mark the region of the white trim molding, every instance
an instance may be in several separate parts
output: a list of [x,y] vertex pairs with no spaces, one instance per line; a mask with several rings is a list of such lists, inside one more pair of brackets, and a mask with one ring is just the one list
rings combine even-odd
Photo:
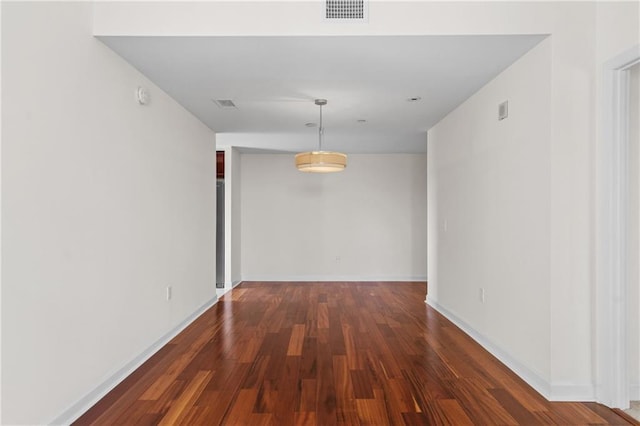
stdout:
[[218,298],[222,297],[222,296],[231,291],[241,283],[243,281],[237,280],[236,281],[232,281],[230,285],[226,285],[228,284],[226,282],[224,288],[218,288],[217,290],[217,294]]
[[593,384],[589,383],[584,384],[564,383],[554,383],[552,382],[550,386],[550,393],[547,399],[558,402],[559,401],[570,402],[574,401],[589,402],[595,401],[595,388]]
[[627,277],[627,227],[629,181],[628,168],[628,69],[640,60],[640,44],[604,64],[603,77],[602,133],[597,147],[596,180],[596,284],[595,288],[596,356],[596,400],[610,407],[627,408],[629,401],[628,363],[627,356],[628,344],[626,295],[628,286]]
[[426,276],[420,276],[412,277],[410,276],[396,276],[392,277],[386,276],[382,277],[376,276],[336,275],[338,276],[322,275],[293,275],[291,276],[257,276],[243,277],[243,282],[249,281],[268,282],[426,282]]
[[119,369],[102,383],[75,403],[48,424],[57,425],[65,425],[70,424],[76,420],[90,408],[151,357],[170,341],[198,318],[208,309],[217,303],[217,297],[214,297],[199,308],[137,356]]
[[219,299],[224,295],[230,291],[231,291],[231,288],[226,286],[223,288],[216,288],[216,294],[218,299]]

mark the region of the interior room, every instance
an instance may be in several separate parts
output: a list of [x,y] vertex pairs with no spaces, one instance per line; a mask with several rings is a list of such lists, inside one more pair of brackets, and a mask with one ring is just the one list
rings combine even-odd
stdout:
[[634,402],[640,400],[639,233],[638,65],[640,61],[640,1],[532,2],[345,0],[231,1],[166,1],[0,2],[1,70],[0,424],[9,424],[493,424],[634,424]]

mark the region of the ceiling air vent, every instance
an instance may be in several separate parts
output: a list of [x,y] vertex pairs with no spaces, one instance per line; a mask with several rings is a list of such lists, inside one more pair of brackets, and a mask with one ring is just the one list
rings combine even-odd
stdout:
[[325,9],[324,12],[324,17],[326,20],[339,21],[353,21],[366,22],[368,19],[368,0],[324,0]]
[[232,108],[236,108],[236,107],[235,103],[231,100],[225,99],[215,99],[213,100],[220,108],[227,109]]

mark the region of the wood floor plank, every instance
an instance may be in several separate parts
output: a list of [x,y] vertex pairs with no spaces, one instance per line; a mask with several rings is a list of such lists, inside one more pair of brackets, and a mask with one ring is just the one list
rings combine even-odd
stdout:
[[170,386],[172,382],[176,380],[180,374],[186,367],[198,354],[201,350],[213,337],[216,333],[212,331],[205,329],[201,334],[196,336],[195,340],[187,347],[188,349],[178,356],[165,372],[150,386],[140,398],[143,400],[157,400],[164,391]]
[[123,407],[137,400],[139,393],[147,389],[154,379],[152,372],[157,368],[159,373],[173,360],[168,356],[176,348],[175,344],[169,343],[162,348],[147,361],[110,392],[102,399],[76,421],[76,425],[100,424],[99,418],[105,418],[112,411],[112,407],[117,406]]
[[261,355],[256,357],[256,358],[249,368],[248,373],[240,386],[244,389],[259,388],[263,380],[264,380],[266,371],[270,360],[270,356],[265,355]]
[[336,391],[333,373],[332,369],[333,361],[329,345],[325,343],[318,343],[318,363],[316,405],[315,410],[319,424],[326,425],[332,425],[337,424],[336,401]]
[[[197,417],[203,419],[205,423],[214,423],[219,424],[222,420],[229,409],[237,393],[224,390],[214,391],[205,389],[196,402],[194,406],[206,408],[202,415]],[[208,417],[204,418],[202,416],[206,414]]]
[[408,413],[402,413],[403,423],[408,426],[416,426],[431,425],[431,424],[435,425],[435,423],[429,423],[427,418],[425,414],[421,412],[412,412]]
[[228,414],[223,420],[223,423],[231,425],[249,425],[251,417],[258,393],[258,389],[241,389],[238,393],[233,403],[230,407]]
[[291,336],[287,352],[287,356],[302,356],[302,349],[304,341],[305,331],[306,328],[304,324],[295,324],[293,327]]
[[452,393],[456,399],[465,410],[470,417],[472,417],[477,424],[492,425],[490,424],[513,425],[519,424],[489,393],[486,389],[472,379],[462,378],[457,380],[451,381]]
[[318,329],[329,329],[329,309],[327,303],[319,303],[317,307],[317,316],[316,320]]
[[384,401],[383,394],[382,396],[377,389],[375,398],[369,399],[357,399],[356,403],[357,410],[359,417],[361,425],[383,425],[390,424],[389,418]]
[[555,411],[562,415],[566,419],[574,419],[584,424],[594,424],[603,425],[609,423],[594,411],[588,408],[588,403],[583,404],[567,403],[559,403],[556,407]]
[[199,371],[188,385],[184,391],[172,404],[169,410],[162,419],[159,424],[164,426],[179,423],[180,419],[186,416],[194,404],[195,400],[199,397],[211,376],[211,371]]
[[358,356],[359,352],[358,347],[356,344],[354,332],[353,328],[348,324],[342,324],[343,329],[342,331],[345,342],[345,352],[347,361],[349,365],[349,369],[359,369],[363,368],[362,359]]
[[[276,424],[271,413],[252,413],[247,423],[242,423],[243,425],[258,426],[270,426]],[[282,425],[285,426],[287,425]]]
[[347,357],[343,355],[333,356],[333,362],[334,380],[336,391],[336,410],[337,420],[339,424],[357,424],[358,418],[355,398],[353,385],[348,364]]
[[255,404],[253,408],[253,413],[271,413],[274,411],[276,403],[278,399],[278,392],[271,385],[269,381],[265,381],[258,391],[256,398]]
[[301,379],[301,384],[299,409],[295,411],[303,412],[315,412],[317,396],[317,381],[314,379]]
[[192,406],[187,412],[178,425],[191,426],[199,426],[207,424],[207,419],[211,418],[210,411],[210,407],[204,406]]
[[542,424],[540,422],[529,410],[519,403],[517,399],[509,392],[504,389],[489,389],[489,392],[512,417],[517,420],[519,424],[534,425]]
[[279,378],[274,381],[275,387],[277,390],[277,400],[272,411],[274,423],[284,425],[293,424],[295,408],[300,405],[300,383],[299,379],[300,365],[300,357],[294,356],[289,356],[285,358],[283,374]]
[[399,378],[392,378],[386,382],[387,388],[385,388],[385,393],[388,394],[393,401],[393,407],[401,413],[418,412],[422,412],[415,397],[411,391],[411,387],[405,379]]
[[463,409],[458,401],[453,399],[437,399],[437,404],[441,409],[444,414],[447,423],[454,425],[461,426],[473,426],[473,422],[468,416]]
[[353,385],[354,395],[356,399],[370,399],[374,398],[373,388],[371,384],[369,373],[365,370],[350,370],[350,374],[351,380]]
[[316,413],[314,412],[296,412],[294,415],[294,424],[297,426],[317,426]]
[[76,421],[78,425],[295,425],[489,425],[629,425],[626,420],[608,408],[594,403],[553,403],[546,400],[452,323],[424,303],[426,283],[372,282],[299,283],[245,282],[226,295]]

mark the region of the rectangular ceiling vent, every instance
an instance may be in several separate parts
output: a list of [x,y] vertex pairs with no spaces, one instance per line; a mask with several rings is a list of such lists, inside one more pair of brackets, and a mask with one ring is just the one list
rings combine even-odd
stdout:
[[227,99],[216,99],[212,100],[218,105],[218,107],[226,109],[231,108],[236,108],[236,107],[235,103],[231,100]]
[[324,0],[324,19],[332,21],[347,21],[368,22],[368,0]]

